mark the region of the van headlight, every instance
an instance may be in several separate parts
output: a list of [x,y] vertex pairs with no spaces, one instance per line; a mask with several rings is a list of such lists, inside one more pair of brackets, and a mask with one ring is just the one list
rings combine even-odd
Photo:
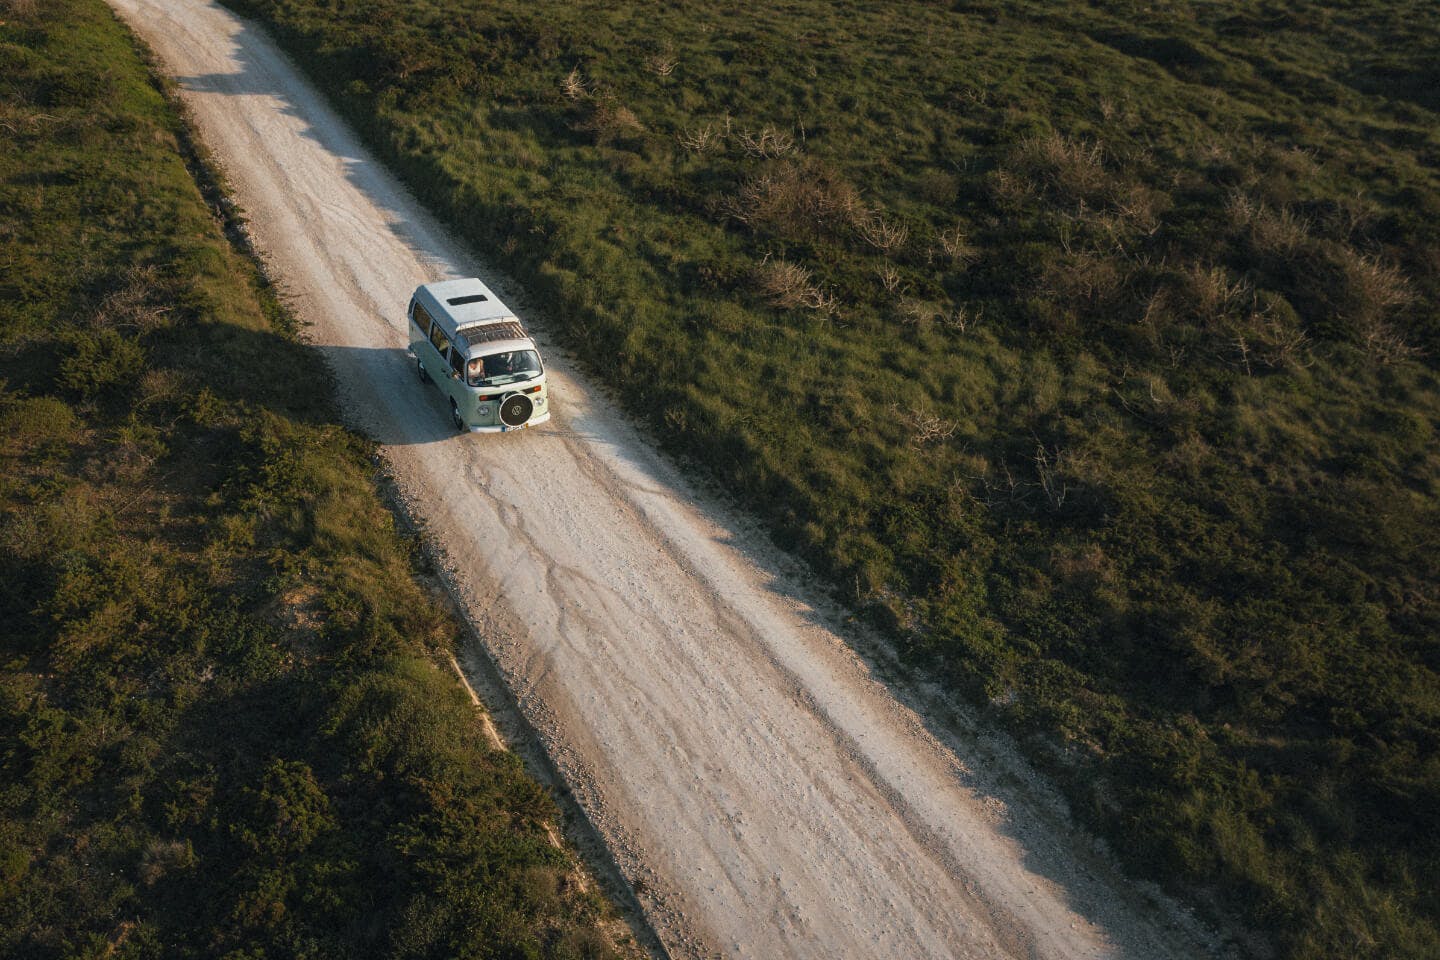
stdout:
[[535,398],[535,403],[537,407],[544,406],[546,402],[546,398],[542,395]]
[[490,410],[488,404],[479,404],[477,407],[477,415],[481,417],[485,417],[489,416]]

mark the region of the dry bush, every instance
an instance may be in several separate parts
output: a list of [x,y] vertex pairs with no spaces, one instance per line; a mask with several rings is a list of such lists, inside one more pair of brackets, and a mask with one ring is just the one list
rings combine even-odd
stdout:
[[1222,266],[1203,266],[1199,264],[1190,264],[1184,271],[1184,292],[1197,320],[1205,324],[1212,324],[1254,306],[1254,289],[1245,278],[1233,278],[1228,270]]
[[886,220],[878,214],[873,214],[857,218],[854,224],[857,233],[867,244],[884,253],[888,254],[903,248],[908,240],[909,230],[904,224],[896,223]]
[[986,182],[993,198],[1002,207],[1016,207],[1022,205],[1034,195],[1036,190],[1034,183],[1028,178],[1020,173],[1002,168],[997,168],[986,175]]
[[1422,349],[1409,343],[1401,332],[1383,320],[1376,318],[1362,325],[1360,329],[1360,344],[1367,354],[1377,361],[1385,365],[1390,365],[1423,357],[1425,353]]
[[1358,337],[1361,347],[1373,358],[1387,365],[1423,356],[1423,351],[1407,341],[1401,329],[1394,324],[1393,313],[1413,303],[1416,295],[1408,279],[1400,269],[1375,257],[1364,255],[1346,246],[1341,252],[1340,266],[1344,288],[1342,313]]
[[[1110,207],[1119,226],[1124,228],[1124,232],[1137,232],[1146,236],[1153,236],[1159,229],[1160,223],[1159,216],[1161,201],[1156,192],[1142,183],[1128,181],[1116,184],[1110,198]],[[1112,229],[1117,235],[1122,230]]]
[[1123,261],[1114,256],[1091,250],[1083,250],[1078,252],[1065,252],[1049,260],[1042,269],[1039,280],[1040,291],[1047,299],[1060,304],[1084,303],[1094,305],[1110,302],[1130,278]]
[[671,75],[678,64],[678,60],[674,55],[673,50],[667,46],[664,50],[647,56],[645,60],[645,68],[659,77],[667,77]]
[[742,132],[737,139],[739,144],[748,156],[769,159],[774,159],[795,153],[797,148],[793,136],[768,124],[756,133]]
[[958,428],[958,422],[940,417],[921,407],[903,409],[895,402],[890,405],[891,412],[910,430],[909,444],[917,447],[935,443],[948,439],[954,435]]
[[680,132],[675,136],[678,143],[690,153],[701,154],[721,148],[724,143],[725,133],[713,123],[707,123],[702,126]]
[[1363,315],[1380,316],[1414,301],[1415,296],[1409,282],[1402,272],[1396,267],[1346,248],[1343,265],[1345,281],[1349,297]]
[[587,83],[578,66],[570,71],[560,84],[562,94],[572,101],[578,102],[587,98],[589,94]]
[[1110,179],[1104,168],[1105,151],[1102,144],[1081,139],[1073,140],[1058,133],[1052,133],[1046,136],[1026,138],[1019,143],[1012,154],[1012,162],[1020,170],[1072,199],[1092,201],[1102,196],[1109,189]]
[[1248,327],[1255,360],[1267,367],[1278,370],[1293,370],[1308,367],[1314,362],[1309,353],[1309,338],[1297,324],[1283,320],[1270,311],[1264,311],[1251,315]]
[[1373,230],[1379,214],[1372,202],[1359,191],[1353,195],[1338,201],[1325,219],[1325,226],[1330,234],[1351,242],[1366,236]]
[[606,97],[596,101],[588,119],[580,126],[594,135],[597,145],[609,145],[644,132],[644,127],[632,111],[613,97]]
[[1311,241],[1311,224],[1308,218],[1298,215],[1288,206],[1276,210],[1262,208],[1252,224],[1250,233],[1252,242],[1257,251],[1288,258],[1302,250]]
[[1290,259],[1311,242],[1311,222],[1287,206],[1275,209],[1255,200],[1240,190],[1231,191],[1226,201],[1226,212],[1232,227],[1248,234],[1252,248],[1257,254],[1283,259]]
[[894,265],[887,262],[880,268],[876,270],[876,276],[887,293],[895,293],[902,288],[903,284],[900,272]]
[[768,172],[751,178],[742,185],[737,195],[723,198],[718,205],[720,212],[754,229],[767,227],[787,236],[810,237],[835,230],[839,226],[852,223],[862,208],[856,190],[845,181],[817,164],[785,161]]
[[809,271],[800,265],[783,260],[772,260],[768,258],[757,267],[756,278],[758,287],[772,305],[783,309],[806,308],[829,314],[836,310],[838,303],[833,294],[822,290],[813,283]]
[[934,303],[909,297],[901,297],[895,306],[895,314],[898,321],[906,326],[921,326],[929,323],[940,317],[940,312]]
[[152,265],[142,265],[129,270],[121,285],[104,296],[91,318],[92,326],[128,327],[148,332],[166,325],[170,307],[165,305],[169,292],[161,288],[158,271]]
[[957,265],[964,265],[973,262],[977,256],[977,250],[969,242],[967,236],[960,227],[956,226],[940,230],[936,235],[936,248],[943,259]]
[[1049,447],[1038,443],[1032,459],[1036,473],[1037,485],[1048,507],[1055,512],[1060,511],[1077,487],[1082,488],[1095,480],[1096,470],[1089,457],[1082,453],[1057,446]]
[[983,309],[977,309],[972,312],[968,306],[960,305],[948,312],[939,315],[938,320],[942,326],[960,333],[966,333],[971,327],[978,326],[983,320]]

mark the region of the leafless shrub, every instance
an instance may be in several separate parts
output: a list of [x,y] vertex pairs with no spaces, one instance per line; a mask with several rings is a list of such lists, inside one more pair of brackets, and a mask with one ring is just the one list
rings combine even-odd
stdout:
[[1001,168],[991,171],[987,176],[986,181],[992,195],[1001,206],[1013,206],[1021,204],[1035,193],[1035,186],[1028,178],[1014,171]]
[[13,134],[35,129],[44,124],[60,123],[60,117],[39,112],[32,100],[21,91],[12,87],[5,91],[5,96],[0,99],[0,130]]
[[1407,279],[1399,269],[1376,258],[1366,256],[1350,251],[1345,259],[1344,266],[1345,279],[1351,299],[1359,305],[1361,310],[1369,314],[1380,315],[1413,302],[1415,295]]
[[1127,281],[1128,273],[1123,262],[1115,256],[1092,250],[1066,252],[1047,261],[1042,270],[1039,280],[1041,291],[1052,301],[1063,304],[1083,303],[1098,304],[1111,300]]
[[772,170],[747,180],[735,196],[723,198],[718,205],[720,212],[756,229],[767,226],[789,236],[814,236],[853,222],[861,208],[858,193],[846,182],[822,167],[807,163],[784,161]]
[[977,326],[983,321],[983,309],[977,309],[972,313],[969,307],[961,305],[948,312],[940,315],[938,319],[942,326],[963,334],[972,327]]
[[1227,217],[1232,227],[1241,230],[1246,230],[1253,224],[1261,205],[1247,194],[1240,190],[1233,190],[1226,196],[1225,207]]
[[1243,369],[1247,377],[1253,375],[1252,358],[1252,347],[1248,338],[1243,335],[1237,335],[1231,342],[1235,357],[1235,364]]
[[1375,360],[1385,365],[1391,365],[1409,360],[1417,359],[1425,355],[1423,349],[1409,343],[1401,333],[1388,323],[1377,318],[1363,325],[1360,331],[1362,348]]
[[1196,156],[1205,164],[1214,165],[1229,163],[1233,156],[1231,149],[1222,141],[1218,139],[1209,139],[1198,145],[1195,149]]
[[1057,446],[1050,448],[1038,443],[1033,458],[1039,487],[1050,510],[1059,512],[1072,492],[1066,475],[1075,458],[1065,450]]
[[1152,237],[1160,228],[1159,203],[1156,193],[1144,184],[1136,182],[1126,182],[1115,185],[1110,198],[1110,207],[1122,227]]
[[677,142],[690,153],[701,154],[717,149],[723,145],[724,139],[724,133],[714,123],[707,123],[702,126],[683,131],[676,135]]
[[1104,192],[1109,180],[1104,167],[1105,150],[1101,142],[1067,138],[1057,132],[1043,137],[1032,137],[1022,140],[1013,153],[1012,160],[1020,170],[1037,177],[1059,191],[1074,199],[1092,199]]
[[757,132],[743,132],[738,135],[738,143],[748,156],[768,159],[773,159],[792,154],[796,151],[794,136],[768,124]]
[[887,293],[894,293],[902,287],[902,277],[899,271],[894,265],[887,262],[880,268],[876,270],[877,277]]
[[1298,369],[1310,366],[1313,360],[1308,353],[1309,339],[1302,329],[1282,323],[1272,317],[1259,322],[1257,341],[1260,362],[1273,369]]
[[917,447],[935,443],[948,439],[954,435],[958,428],[957,422],[943,418],[922,407],[903,409],[896,403],[892,403],[889,408],[910,430],[909,444]]
[[908,240],[910,230],[903,224],[887,221],[877,213],[856,220],[855,225],[856,231],[866,243],[887,254],[903,248]]
[[909,297],[903,297],[896,303],[896,317],[900,323],[909,326],[921,326],[935,320],[939,314],[935,304]]
[[1359,190],[1352,195],[1338,202],[1335,207],[1326,218],[1326,225],[1332,233],[1348,240],[1353,240],[1366,235],[1373,229],[1377,215],[1374,206]]
[[1275,209],[1255,200],[1240,190],[1233,190],[1226,199],[1226,213],[1233,228],[1248,233],[1252,245],[1259,254],[1288,258],[1308,244],[1311,238],[1311,222],[1287,206]]
[[968,264],[976,258],[977,251],[969,242],[967,236],[960,227],[955,226],[938,231],[936,238],[937,248],[944,258],[955,264]]
[[589,96],[588,84],[578,66],[571,70],[561,82],[561,88],[562,94],[572,101],[577,102],[584,100]]
[[128,271],[121,285],[104,296],[90,321],[97,326],[131,327],[147,333],[164,325],[171,308],[163,305],[164,293],[160,288],[159,273],[153,265],[141,265]]
[[1206,323],[1216,322],[1254,304],[1254,289],[1244,278],[1233,278],[1223,266],[1203,266],[1199,264],[1190,264],[1184,272],[1186,293],[1197,318]]
[[606,97],[595,102],[589,118],[582,124],[582,128],[592,132],[598,145],[608,145],[643,132],[644,128],[634,113],[627,107],[612,97]]
[[186,378],[175,369],[149,369],[140,379],[136,406],[141,407],[153,404],[170,402],[185,396],[188,387],[193,386],[186,382]]
[[663,51],[649,55],[645,61],[645,68],[660,77],[667,77],[671,75],[678,64],[677,58],[673,54],[673,50],[667,48]]
[[783,260],[771,260],[767,258],[757,269],[757,285],[773,305],[785,309],[803,307],[827,314],[833,314],[839,305],[837,299],[832,293],[822,290],[812,282],[811,273],[800,265]]

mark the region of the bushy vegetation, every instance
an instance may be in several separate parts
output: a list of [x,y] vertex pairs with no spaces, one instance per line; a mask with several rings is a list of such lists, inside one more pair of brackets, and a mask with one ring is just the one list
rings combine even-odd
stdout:
[[571,856],[551,843],[552,802],[512,754],[486,749],[472,704],[434,657],[456,641],[459,629],[412,569],[412,548],[378,498],[370,446],[336,426],[327,384],[250,262],[232,250],[187,168],[185,130],[102,0],[12,3],[0,7],[0,482],[0,955],[11,957],[612,957],[606,905],[579,884]]
[[792,2],[781,6],[452,0],[230,0],[267,23],[380,151],[447,220],[543,298],[558,336],[624,384],[623,401],[771,523],[777,541],[807,557],[918,664],[1006,719],[1134,868],[1241,917],[1285,957],[1433,956],[1440,951],[1440,743],[1438,357],[1440,353],[1440,112],[1432,60],[1440,26],[1419,2],[1174,3]]

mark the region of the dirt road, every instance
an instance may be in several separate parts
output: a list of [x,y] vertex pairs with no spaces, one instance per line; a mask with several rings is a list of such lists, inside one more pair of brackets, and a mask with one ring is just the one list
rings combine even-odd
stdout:
[[1003,746],[954,713],[938,735],[921,691],[897,696],[840,637],[842,619],[754,531],[687,485],[552,348],[548,352],[555,417],[548,425],[518,434],[455,436],[437,391],[416,381],[402,309],[417,283],[479,273],[544,337],[545,318],[525,309],[525,299],[449,239],[372,159],[260,31],[203,0],[111,0],[180,82],[202,138],[220,160],[257,243],[340,382],[347,417],[380,440],[402,492],[444,552],[461,602],[525,715],[638,895],[650,924],[673,956],[862,958],[963,957],[1199,957],[1211,952],[1169,904],[1124,880],[1068,823],[1061,806]]

